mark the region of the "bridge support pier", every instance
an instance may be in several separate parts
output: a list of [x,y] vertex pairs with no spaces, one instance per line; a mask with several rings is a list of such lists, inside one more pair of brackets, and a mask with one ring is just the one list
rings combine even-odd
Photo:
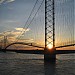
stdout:
[[56,60],[56,49],[54,48],[50,49],[44,49],[44,61],[48,61],[55,62]]

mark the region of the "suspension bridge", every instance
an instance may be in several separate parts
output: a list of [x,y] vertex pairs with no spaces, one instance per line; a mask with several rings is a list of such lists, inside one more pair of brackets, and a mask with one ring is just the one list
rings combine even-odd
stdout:
[[[20,33],[20,36],[19,34],[14,42],[10,42],[10,41],[8,36],[4,36],[4,45],[3,50],[10,51],[14,51],[22,53],[26,53],[39,54],[43,54],[45,55],[45,59],[49,58],[51,59],[55,58],[55,54],[72,53],[74,53],[75,51],[73,50],[70,51],[71,47],[75,49],[75,31],[74,27],[75,29],[74,16],[75,16],[74,11],[75,7],[74,9],[74,0],[36,0],[36,1],[30,14],[25,24]],[[21,46],[24,45],[24,49],[26,50],[17,50],[18,47],[17,44]],[[26,38],[29,40],[24,40],[23,42],[22,38],[22,34],[23,35],[25,39]],[[27,31],[27,29],[31,29],[29,33],[27,35],[26,29]],[[60,50],[62,49],[65,47],[65,48],[69,47],[68,50]],[[9,47],[12,47],[13,45],[14,49],[10,50]],[[30,41],[29,41],[32,37],[33,39]],[[34,49],[36,50],[31,50]],[[24,30],[25,28],[26,30]],[[59,50],[57,50],[58,48]]]

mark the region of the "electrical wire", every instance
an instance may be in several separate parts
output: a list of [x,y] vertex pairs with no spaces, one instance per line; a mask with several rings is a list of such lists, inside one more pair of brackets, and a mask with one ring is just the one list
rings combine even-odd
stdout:
[[[37,3],[38,3],[38,0],[36,0],[35,4],[34,5],[30,14],[23,28],[24,29],[28,22],[32,14],[33,13]],[[18,37],[19,39],[21,36],[23,31],[23,29]],[[18,41],[17,39],[16,43]]]

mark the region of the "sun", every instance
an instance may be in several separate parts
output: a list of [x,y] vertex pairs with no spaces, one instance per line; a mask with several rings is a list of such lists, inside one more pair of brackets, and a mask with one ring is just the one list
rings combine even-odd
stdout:
[[49,44],[46,46],[50,49],[54,48],[53,47],[53,45]]

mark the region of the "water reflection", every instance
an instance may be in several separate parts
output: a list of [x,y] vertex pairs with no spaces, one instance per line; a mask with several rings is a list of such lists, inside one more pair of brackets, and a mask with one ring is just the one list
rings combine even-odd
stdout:
[[56,62],[57,61],[53,62],[50,62],[44,61],[44,63],[45,75],[55,75]]

